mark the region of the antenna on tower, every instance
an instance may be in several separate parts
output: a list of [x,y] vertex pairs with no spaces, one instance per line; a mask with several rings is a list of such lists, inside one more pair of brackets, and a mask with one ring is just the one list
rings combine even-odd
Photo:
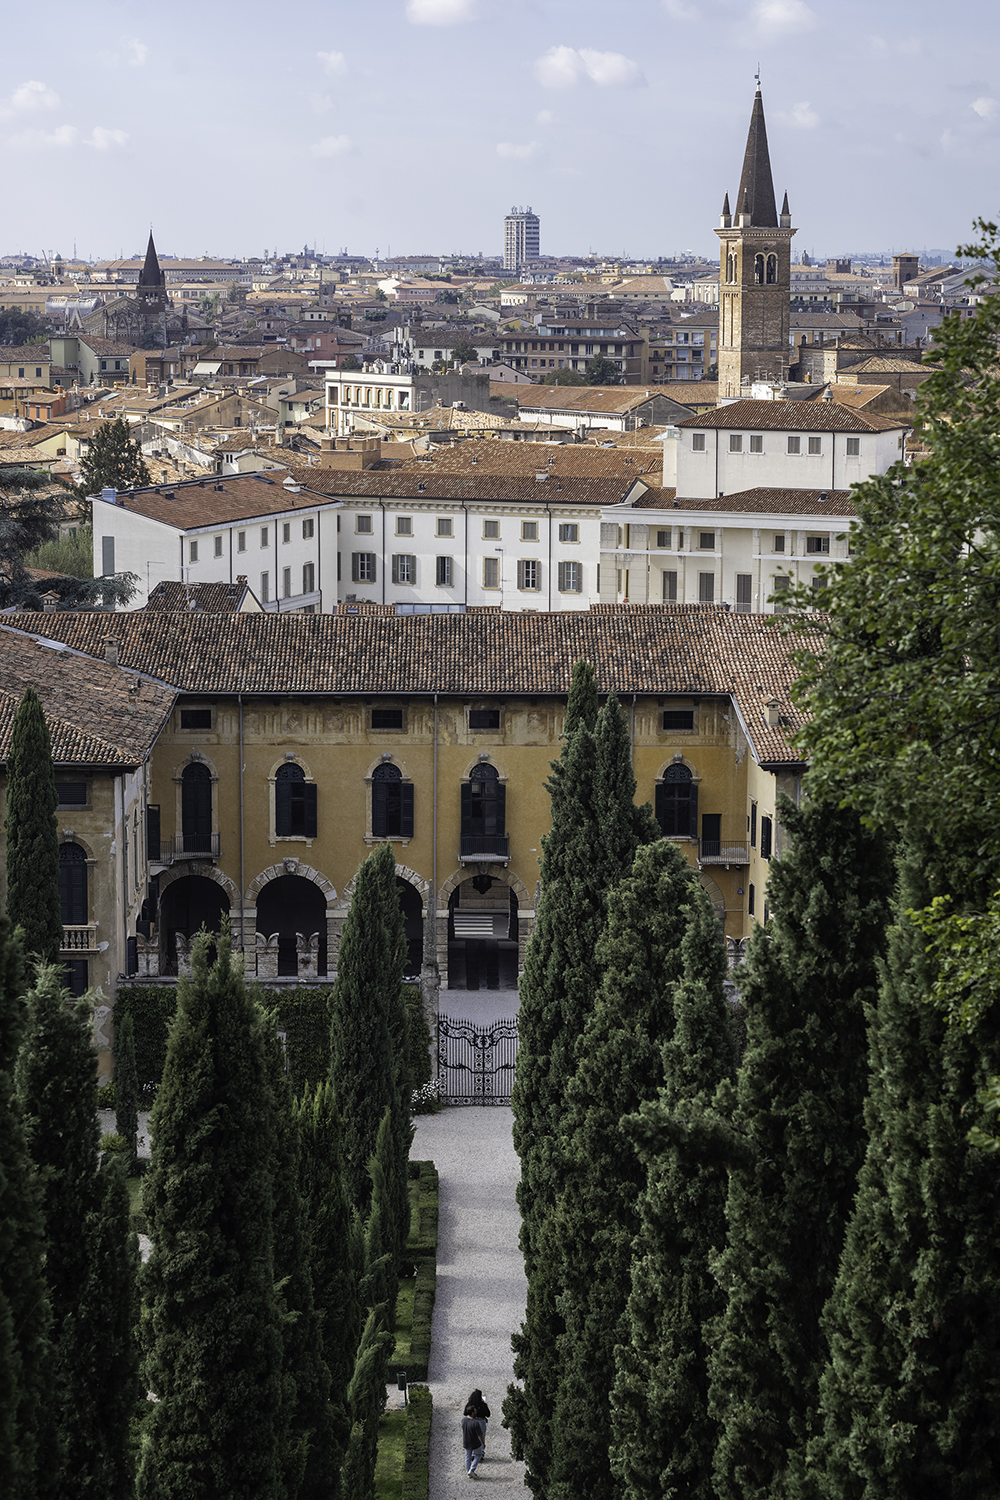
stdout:
[[757,70],[755,76],[755,80],[757,84],[758,90],[760,86],[760,78],[761,78],[759,61],[758,60]]

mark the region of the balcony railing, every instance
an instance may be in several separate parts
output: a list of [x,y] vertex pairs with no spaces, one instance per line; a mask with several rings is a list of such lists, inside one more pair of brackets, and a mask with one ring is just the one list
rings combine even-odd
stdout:
[[148,861],[153,864],[171,864],[178,861],[195,859],[214,860],[218,858],[220,853],[220,836],[218,832],[209,835],[181,835],[174,837],[161,838],[158,844],[148,841]]
[[97,924],[81,924],[63,927],[63,938],[60,951],[77,953],[84,952],[95,952],[97,948]]
[[496,863],[509,861],[509,836],[504,834],[486,835],[473,835],[461,834],[460,839],[460,862]]
[[748,842],[728,839],[711,840],[702,838],[699,842],[699,863],[704,864],[735,865],[748,865],[750,861],[750,846]]

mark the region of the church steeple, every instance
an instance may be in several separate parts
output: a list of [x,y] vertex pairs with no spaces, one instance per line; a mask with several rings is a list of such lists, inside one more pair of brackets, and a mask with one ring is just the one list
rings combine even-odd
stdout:
[[761,93],[758,85],[754,100],[737,200],[741,213],[745,212],[743,205],[745,201],[749,204],[749,219],[745,222],[756,227],[778,227],[778,223]]
[[160,267],[151,230],[149,238],[144,263],[138,282],[138,287],[142,289],[157,290],[165,286],[165,277]]

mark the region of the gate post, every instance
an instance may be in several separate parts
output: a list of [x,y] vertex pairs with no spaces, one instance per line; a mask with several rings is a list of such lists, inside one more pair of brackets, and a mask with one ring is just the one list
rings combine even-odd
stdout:
[[430,1033],[430,1051],[432,1080],[438,1081],[440,1072],[439,1041],[440,974],[437,959],[436,891],[431,883],[425,897],[424,918],[423,957],[420,976],[422,1008]]

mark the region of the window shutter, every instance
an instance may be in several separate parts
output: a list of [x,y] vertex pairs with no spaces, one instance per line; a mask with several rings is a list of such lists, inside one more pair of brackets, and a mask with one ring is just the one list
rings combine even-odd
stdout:
[[470,834],[474,831],[472,823],[472,787],[471,782],[462,782],[461,787],[461,801],[460,805],[461,823],[461,833]]
[[147,859],[159,862],[161,837],[160,826],[160,806],[149,804],[146,809],[147,855]]
[[402,837],[407,838],[413,837],[414,827],[414,786],[412,782],[403,782],[401,788],[401,819],[400,832]]
[[353,582],[360,582],[359,573],[359,564],[360,554],[356,553],[351,553],[351,577]]
[[567,588],[567,580],[566,578],[567,566],[565,562],[558,562],[558,582],[557,586],[559,591],[565,591]]
[[688,832],[692,837],[697,835],[698,821],[698,785],[692,779],[689,803],[690,811],[690,820]]
[[517,585],[518,589],[525,589],[525,576],[526,566],[524,560],[519,560],[517,564]]
[[376,579],[377,566],[376,565],[376,553],[367,554],[369,575],[367,581],[374,583]]
[[391,580],[394,585],[400,582],[399,574],[400,568],[400,559],[398,555],[392,555],[391,564]]
[[374,780],[372,784],[372,827],[373,835],[377,837],[384,837],[386,833],[386,815],[387,783],[382,780]]
[[505,811],[506,787],[503,782],[498,782],[496,788],[496,833],[500,835],[505,834]]
[[304,833],[307,838],[313,838],[317,837],[318,821],[318,790],[316,782],[306,782],[304,786]]
[[291,831],[291,796],[292,786],[290,781],[280,779],[275,781],[275,830],[277,836],[288,836]]
[[655,786],[654,803],[654,814],[662,834],[666,833],[665,823],[666,813],[665,803],[666,797],[666,791],[664,782],[658,781]]

